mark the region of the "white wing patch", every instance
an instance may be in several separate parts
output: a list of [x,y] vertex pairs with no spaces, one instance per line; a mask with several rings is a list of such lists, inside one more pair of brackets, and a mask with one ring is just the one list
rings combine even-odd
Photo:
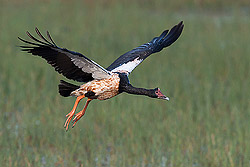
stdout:
[[99,80],[107,78],[109,78],[111,74],[110,73],[110,72],[105,69],[101,66],[92,60],[88,60],[87,58],[72,54],[68,52],[66,52],[60,49],[54,48],[54,50],[65,54],[70,58],[74,65],[75,65],[84,72],[92,74],[92,77],[95,79]]
[[131,73],[135,67],[139,65],[143,60],[144,59],[139,59],[139,57],[138,57],[132,61],[130,61],[126,63],[122,64],[111,71],[112,72],[127,71],[125,72]]

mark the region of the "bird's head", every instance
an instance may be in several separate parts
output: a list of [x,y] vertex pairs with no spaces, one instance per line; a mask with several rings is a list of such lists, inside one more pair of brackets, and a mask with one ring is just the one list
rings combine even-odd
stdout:
[[159,88],[155,88],[154,91],[154,98],[162,99],[165,100],[169,100],[169,98],[162,93]]

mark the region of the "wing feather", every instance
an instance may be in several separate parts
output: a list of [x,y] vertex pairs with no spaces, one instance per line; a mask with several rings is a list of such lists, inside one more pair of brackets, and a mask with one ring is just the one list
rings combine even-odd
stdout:
[[110,76],[110,72],[105,69],[95,62],[86,57],[80,53],[68,50],[67,49],[58,47],[52,39],[48,31],[47,32],[48,39],[45,38],[36,27],[35,30],[38,35],[41,39],[42,40],[40,40],[36,38],[28,32],[26,34],[35,42],[31,42],[18,37],[18,39],[25,43],[30,44],[27,46],[20,46],[22,49],[22,51],[25,51],[34,55],[39,56],[45,59],[48,63],[54,67],[57,72],[65,76],[66,78],[81,82],[87,82],[95,79],[98,80],[102,79],[107,78]]
[[184,26],[182,20],[181,22],[173,27],[170,31],[166,30],[158,37],[153,38],[151,41],[136,48],[124,54],[114,61],[107,69],[108,70],[114,72],[122,72],[131,73],[133,70],[135,68],[144,60],[149,56],[154,53],[161,51],[164,48],[171,45],[173,43],[178,39],[182,31]]

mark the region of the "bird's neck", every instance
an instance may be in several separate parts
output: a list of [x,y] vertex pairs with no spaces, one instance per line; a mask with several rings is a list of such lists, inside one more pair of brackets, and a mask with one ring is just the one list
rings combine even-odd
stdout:
[[155,90],[153,89],[138,88],[134,87],[130,84],[129,85],[125,87],[124,92],[131,94],[140,95],[145,95],[151,97],[155,97],[155,93],[154,95]]
[[140,95],[144,95],[155,98],[157,97],[154,92],[155,92],[155,89],[149,89],[141,88],[137,88],[131,85],[129,82],[127,75],[119,75],[120,79],[119,91],[120,93],[125,92],[131,94]]

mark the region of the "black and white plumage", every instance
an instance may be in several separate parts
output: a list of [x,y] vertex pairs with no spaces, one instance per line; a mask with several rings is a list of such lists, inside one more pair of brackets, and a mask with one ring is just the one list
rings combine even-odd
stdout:
[[127,71],[128,74],[132,72],[134,68],[140,64],[145,59],[152,54],[160,51],[165,47],[169,46],[176,41],[179,37],[183,29],[183,22],[180,22],[179,24],[173,27],[170,31],[166,30],[158,37],[153,38],[153,40],[134,49],[124,54],[114,61],[107,69],[108,70],[113,72],[126,71]]
[[22,49],[22,51],[28,51],[26,52],[31,53],[34,55],[40,56],[46,60],[50,64],[54,67],[56,71],[64,75],[66,78],[74,80],[80,82],[87,82],[96,79],[98,80],[106,78],[110,76],[110,72],[105,69],[93,61],[81,54],[80,53],[68,50],[67,49],[58,47],[52,39],[49,33],[47,31],[47,35],[50,40],[50,41],[43,37],[39,30],[36,28],[36,32],[43,41],[39,40],[34,37],[28,32],[26,32],[28,36],[32,39],[38,43],[29,42],[19,37],[18,37],[20,40],[26,43],[30,44],[30,46],[20,46]]
[[158,37],[153,38],[151,41],[136,48],[124,54],[117,59],[106,69],[96,63],[78,52],[71,51],[57,46],[50,36],[49,32],[47,32],[48,39],[46,39],[36,27],[35,31],[41,39],[37,39],[28,32],[27,35],[34,41],[31,42],[18,37],[22,42],[29,44],[28,46],[20,46],[22,50],[37,56],[41,57],[54,67],[56,71],[68,78],[80,82],[88,82],[79,86],[68,83],[65,81],[61,81],[59,85],[59,93],[63,96],[76,96],[77,99],[71,112],[65,116],[68,117],[65,123],[66,130],[75,112],[77,105],[82,98],[87,97],[88,99],[84,108],[81,112],[77,113],[73,121],[75,121],[74,125],[83,116],[90,101],[94,99],[105,100],[113,97],[123,92],[130,93],[128,94],[145,95],[154,98],[169,100],[160,90],[159,88],[151,89],[137,88],[132,86],[129,81],[128,76],[142,61],[152,54],[160,51],[164,48],[169,46],[177,40],[181,34],[184,26],[182,21],[180,23],[174,26],[170,31],[166,30]]

